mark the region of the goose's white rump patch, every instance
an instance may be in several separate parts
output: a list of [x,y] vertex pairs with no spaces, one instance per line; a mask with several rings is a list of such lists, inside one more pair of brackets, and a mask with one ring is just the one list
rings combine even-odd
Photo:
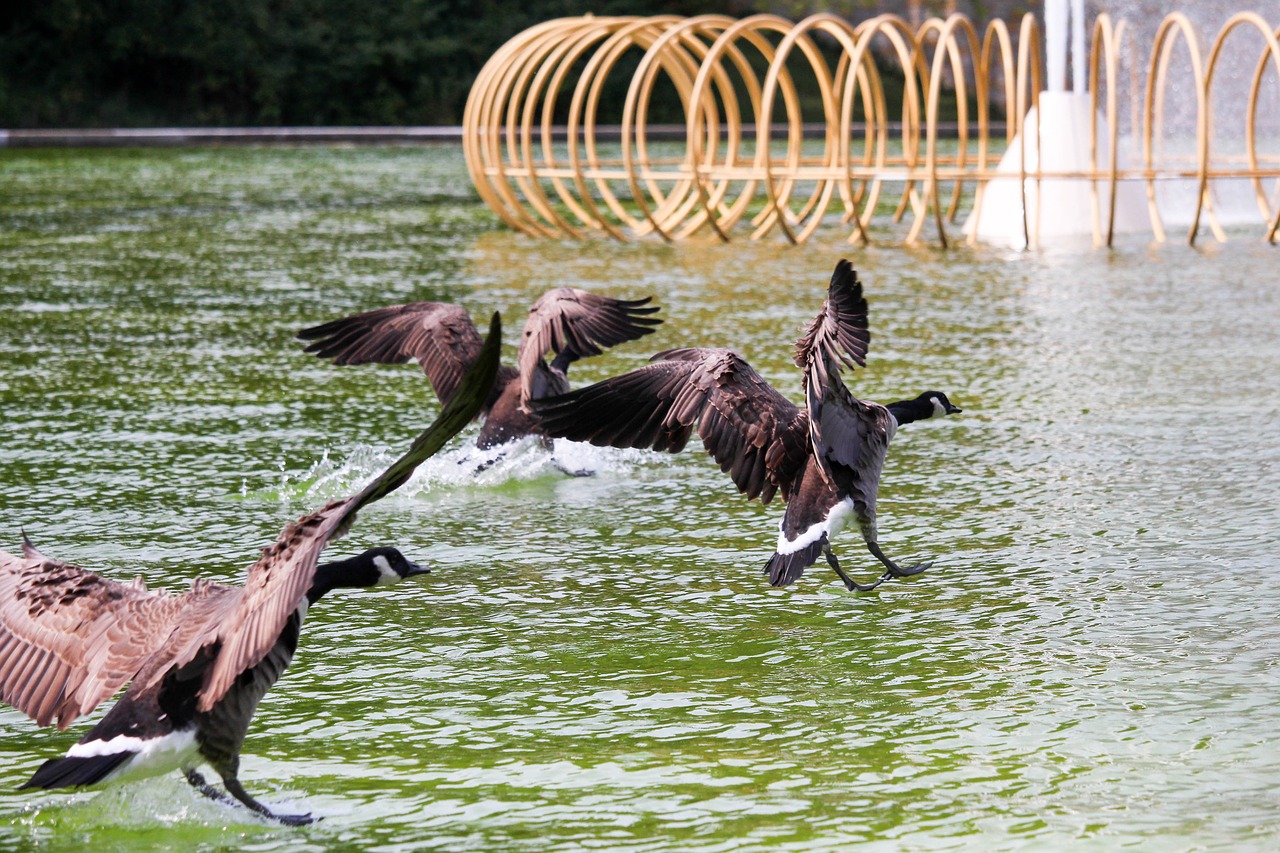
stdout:
[[115,781],[127,778],[142,778],[168,773],[174,770],[191,767],[198,763],[190,760],[199,755],[195,730],[192,726],[157,738],[141,738],[124,735],[119,735],[109,740],[96,740],[74,745],[67,751],[67,757],[91,758],[122,753],[133,753],[132,757],[111,772],[104,781]]
[[775,552],[781,555],[787,555],[802,550],[820,539],[824,533],[830,538],[843,529],[854,510],[853,498],[847,497],[832,507],[822,521],[811,526],[793,540],[787,540],[784,528],[785,518],[779,522],[780,532]]

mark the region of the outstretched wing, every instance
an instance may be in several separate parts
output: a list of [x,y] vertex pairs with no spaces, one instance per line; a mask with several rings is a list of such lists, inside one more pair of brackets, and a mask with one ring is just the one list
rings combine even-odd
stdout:
[[695,427],[709,452],[745,495],[767,503],[779,488],[787,498],[794,478],[807,455],[807,416],[756,373],[740,355],[724,349],[686,348],[657,353],[652,364],[557,397],[531,403],[546,434],[603,446],[648,448],[673,452],[683,449]]
[[822,309],[796,343],[795,364],[805,371],[806,382],[825,384],[827,375],[838,372],[841,364],[852,368],[856,365],[864,365],[870,338],[867,319],[868,307],[855,271],[847,260],[842,259],[837,264],[830,281],[828,297]]
[[[804,386],[810,438],[822,477],[830,483],[833,477],[832,460],[860,471],[857,462],[870,442],[876,443],[875,433],[883,432],[878,405],[865,403],[854,398],[842,384],[840,366],[864,365],[870,337],[867,325],[867,304],[857,274],[848,261],[842,259],[837,264],[830,281],[828,297],[823,307],[796,344],[795,363],[804,370]],[[879,467],[877,463],[875,474],[878,480]],[[879,451],[881,464],[884,453]]]
[[570,287],[562,287],[547,292],[534,303],[525,324],[519,350],[519,369],[521,380],[521,400],[526,403],[535,396],[533,385],[537,363],[554,350],[565,365],[581,358],[599,355],[603,349],[650,334],[662,320],[649,316],[659,310],[656,306],[647,306],[651,299],[621,300]]
[[42,555],[24,538],[24,557],[0,552],[0,698],[44,726],[56,721],[60,730],[107,699],[132,678],[170,635],[185,602],[185,597],[147,590],[139,580],[125,585]]
[[377,309],[301,330],[298,338],[313,341],[304,350],[339,365],[349,365],[373,363],[398,364],[416,358],[442,404],[448,404],[456,393],[464,373],[480,354],[482,343],[479,333],[464,309],[458,305],[436,302],[416,302]]
[[[500,319],[494,313],[489,334],[454,395],[432,424],[416,438],[409,450],[356,495],[333,502],[287,526],[278,539],[249,570],[243,594],[236,607],[222,623],[218,633],[223,649],[207,672],[199,696],[199,709],[208,710],[224,695],[241,671],[256,664],[275,642],[285,624],[313,582],[318,558],[328,542],[344,534],[360,508],[389,494],[408,480],[417,466],[435,453],[473,418],[490,392],[498,367],[501,338]],[[208,641],[208,636],[190,643],[176,655],[173,664],[178,667],[190,661]]]

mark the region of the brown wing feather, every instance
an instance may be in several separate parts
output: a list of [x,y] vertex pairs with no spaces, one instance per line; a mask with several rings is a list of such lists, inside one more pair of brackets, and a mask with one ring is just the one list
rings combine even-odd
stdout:
[[136,674],[147,659],[164,645],[189,600],[189,596],[147,590],[139,581],[124,585],[68,564],[49,559],[31,547],[32,559],[0,552],[0,698],[44,726],[56,721],[60,730],[107,699]]
[[568,351],[571,360],[599,355],[605,347],[611,347],[652,333],[662,320],[648,316],[660,310],[655,306],[647,306],[651,298],[621,300],[592,293],[581,289],[562,287],[547,292],[532,305],[523,332],[518,356],[523,404],[535,396],[532,386],[536,365],[551,351]]
[[821,476],[830,483],[833,475],[827,450],[840,446],[838,440],[823,431],[833,428],[844,415],[858,413],[863,405],[846,390],[840,377],[840,366],[864,365],[870,337],[867,325],[867,306],[857,274],[848,261],[843,259],[837,263],[829,285],[828,297],[822,309],[796,343],[795,363],[804,370],[803,380],[811,444],[814,448]]
[[[213,642],[222,642],[220,652],[207,674],[199,696],[199,709],[210,710],[232,685],[241,672],[257,663],[274,644],[290,615],[297,609],[314,579],[320,555],[339,528],[353,512],[354,497],[335,501],[287,526],[275,543],[265,549],[263,555],[249,570],[245,587],[234,608],[219,625],[214,638],[207,633],[194,633],[181,645],[175,645],[171,666],[181,666],[195,659],[201,648]],[[164,672],[156,672],[155,679],[161,678]]]
[[815,454],[823,479],[840,484],[841,492],[864,505],[865,511],[874,516],[879,481],[893,431],[892,417],[886,408],[876,403],[859,400],[849,393],[837,376],[832,376],[822,391],[821,399],[810,408],[811,432]]
[[299,338],[312,341],[305,350],[339,365],[375,363],[396,364],[416,359],[443,405],[451,400],[466,369],[474,362],[482,346],[481,337],[465,310],[458,305],[435,302],[416,302],[377,309],[302,330],[297,334]]
[[491,390],[497,370],[501,337],[500,320],[495,313],[487,338],[453,399],[402,456],[356,495],[334,502],[288,526],[251,569],[244,588],[235,588],[198,580],[182,595],[147,591],[140,581],[124,585],[42,555],[24,538],[23,558],[0,551],[0,697],[44,726],[56,719],[60,729],[97,706],[132,678],[144,689],[209,648],[217,648],[217,659],[207,672],[199,697],[199,709],[209,711],[242,672],[262,659],[311,585],[319,555],[329,540],[342,534],[360,508],[398,488],[421,462],[434,453],[473,418]]
[[851,368],[857,365],[865,365],[865,357],[869,347],[868,306],[856,273],[848,261],[843,259],[837,263],[830,282],[828,297],[822,309],[796,343],[795,364],[805,370],[806,383],[824,384],[829,373],[837,372],[842,364]]
[[727,350],[691,348],[657,353],[652,364],[575,391],[532,403],[547,434],[604,446],[649,448],[674,452],[682,449],[696,427],[706,449],[746,496],[767,503],[779,488],[785,497],[807,453],[807,415],[761,378],[740,355]]
[[405,482],[421,462],[435,453],[471,420],[490,393],[497,372],[501,343],[501,326],[495,312],[486,340],[453,398],[436,419],[413,443],[410,449],[356,495],[333,502],[287,526],[275,542],[249,570],[243,593],[233,611],[221,621],[215,639],[195,637],[175,653],[173,665],[180,666],[194,659],[201,646],[220,641],[223,648],[207,672],[199,695],[199,709],[207,711],[224,695],[241,672],[259,662],[276,641],[290,615],[296,610],[314,580],[318,559],[328,542],[344,534],[360,508],[389,494]]

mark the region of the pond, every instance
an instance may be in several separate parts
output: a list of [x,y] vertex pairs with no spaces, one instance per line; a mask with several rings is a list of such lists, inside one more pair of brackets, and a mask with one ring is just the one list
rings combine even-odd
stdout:
[[[116,578],[179,591],[195,574],[234,583],[287,521],[357,488],[405,447],[439,409],[416,366],[335,367],[303,353],[298,328],[393,302],[447,299],[480,317],[503,312],[508,360],[529,303],[548,287],[569,284],[628,298],[652,294],[666,321],[654,335],[573,367],[576,385],[635,368],[656,350],[683,345],[732,346],[793,400],[801,394],[790,352],[799,328],[819,310],[834,261],[849,256],[866,284],[873,336],[867,368],[845,378],[853,393],[882,403],[943,389],[964,414],[904,427],[891,450],[881,489],[881,544],[899,561],[936,560],[924,575],[852,594],[822,565],[781,591],[761,578],[782,506],[747,502],[696,444],[680,455],[523,443],[476,476],[473,426],[397,493],[367,510],[330,556],[393,543],[434,572],[386,591],[334,593],[311,612],[293,666],[262,705],[245,742],[241,781],[267,804],[324,818],[306,829],[285,828],[198,796],[178,774],[96,792],[16,791],[43,760],[62,754],[98,715],[61,733],[0,708],[0,849],[501,851],[1272,850],[1280,843],[1280,390],[1280,255],[1251,234],[1199,249],[1132,241],[1111,252],[1072,246],[1031,252],[879,246],[533,240],[501,228],[472,192],[460,150],[448,146],[0,152],[0,402],[0,548],[16,551],[23,528],[46,553]],[[852,529],[834,542],[844,564],[865,580],[876,568]],[[594,476],[565,477],[564,461]]]

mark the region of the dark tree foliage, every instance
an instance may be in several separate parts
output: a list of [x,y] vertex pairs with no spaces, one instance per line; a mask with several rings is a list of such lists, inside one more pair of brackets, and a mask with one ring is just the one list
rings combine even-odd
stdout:
[[[0,126],[12,128],[85,127],[299,125],[402,125],[459,123],[471,82],[488,57],[508,39],[537,22],[579,14],[690,15],[713,11],[690,0],[602,0],[592,3],[567,0],[177,0],[24,0],[0,6]],[[713,10],[741,16],[755,10],[750,0],[725,0]]]

